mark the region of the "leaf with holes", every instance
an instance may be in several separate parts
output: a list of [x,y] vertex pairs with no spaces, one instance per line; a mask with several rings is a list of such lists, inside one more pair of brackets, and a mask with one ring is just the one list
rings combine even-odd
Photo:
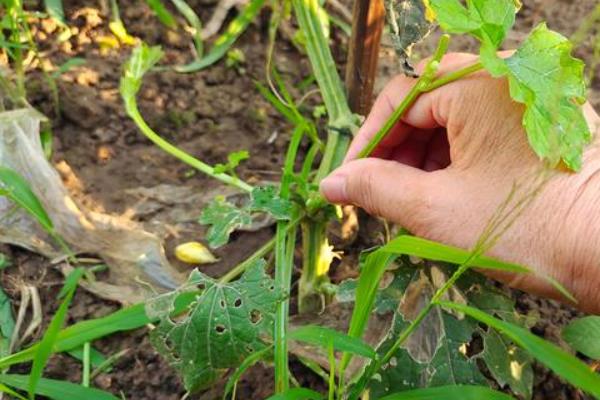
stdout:
[[[173,367],[182,375],[186,389],[190,391],[200,390],[209,386],[229,369],[238,367],[246,357],[265,348],[265,339],[271,336],[273,329],[273,318],[277,303],[283,299],[283,293],[276,288],[274,282],[264,271],[265,261],[259,260],[237,281],[225,285],[195,270],[185,286],[175,292],[160,296],[146,304],[146,311],[149,316],[160,316],[160,322],[151,335],[152,342],[160,353],[167,358]],[[183,292],[201,291],[196,300],[189,308],[188,314],[175,320],[169,318],[173,305],[173,299]]]

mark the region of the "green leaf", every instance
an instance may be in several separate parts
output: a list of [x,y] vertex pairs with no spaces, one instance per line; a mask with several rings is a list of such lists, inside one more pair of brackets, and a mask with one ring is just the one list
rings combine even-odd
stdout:
[[283,199],[279,196],[277,187],[270,185],[272,186],[259,186],[254,189],[251,194],[251,202],[249,207],[252,211],[267,212],[277,220],[289,220],[291,216],[292,206],[291,202],[289,200]]
[[[107,336],[114,333],[136,329],[158,320],[158,317],[151,318],[146,315],[144,302],[124,308],[104,317],[80,322],[66,328],[59,333],[54,346],[53,351],[58,352],[74,349],[82,345],[87,342],[91,342],[99,338]],[[21,351],[0,359],[0,370],[16,364],[26,362],[32,360],[41,345],[39,343]],[[177,315],[187,308],[195,299],[195,293],[183,293],[174,300],[174,306],[173,315]]]
[[572,44],[568,39],[559,34],[548,29],[544,23],[536,27],[514,55],[505,60],[512,98],[526,106],[523,122],[531,145],[535,152],[555,165],[561,160],[570,168],[576,171],[581,168],[583,147],[590,142],[592,135],[581,108],[586,99],[586,88],[584,78],[584,62],[571,56]]
[[219,247],[227,243],[232,232],[238,229],[251,224],[254,213],[261,212],[266,212],[278,220],[289,220],[291,215],[292,205],[290,201],[281,198],[277,192],[277,188],[273,186],[265,186],[261,187],[257,187],[252,190],[249,203],[245,206],[240,208],[229,202],[222,196],[217,196],[203,211],[199,219],[200,224],[210,225],[206,238],[210,247],[215,248]]
[[[118,400],[118,398],[107,392],[93,388],[88,388],[65,381],[61,381],[43,378],[41,378],[36,388],[36,394],[44,396],[54,400]],[[22,390],[27,390],[30,375],[0,374],[0,383]]]
[[[28,393],[30,399],[35,398],[36,389],[48,360],[53,351],[59,332],[63,325],[67,315],[68,308],[77,287],[76,283],[68,282],[70,286],[69,290],[64,294],[64,298],[52,319],[40,342],[37,350],[33,359],[33,363],[31,369],[31,374],[29,378]],[[74,272],[74,277],[80,277],[80,274]]]
[[499,392],[483,386],[475,386],[460,385],[456,386],[448,386],[433,388],[419,389],[392,394],[381,398],[381,400],[432,400],[436,399],[451,400],[511,400],[512,397],[504,393]]
[[176,71],[185,73],[196,72],[209,66],[220,60],[252,21],[255,19],[263,5],[265,0],[250,0],[242,11],[228,26],[225,32],[215,40],[214,44],[208,54],[186,65],[175,67]]
[[221,196],[217,196],[203,211],[199,219],[200,224],[210,225],[207,234],[206,239],[210,247],[215,248],[222,246],[228,242],[230,234],[235,230],[241,227],[252,224],[252,218],[250,213],[245,209],[241,209],[226,200]]
[[37,220],[44,229],[49,233],[53,233],[54,229],[53,224],[38,198],[31,189],[28,182],[22,177],[14,171],[8,168],[0,166],[0,195],[5,196],[14,202]]
[[264,360],[272,359],[273,346],[270,346],[256,352],[245,358],[238,368],[231,375],[228,380],[226,385],[224,391],[222,398],[225,400],[227,399],[229,395],[234,389],[242,375],[250,368],[257,363]]
[[228,164],[217,164],[214,168],[214,172],[218,174],[221,173],[233,172],[239,165],[241,161],[243,161],[249,158],[249,153],[245,150],[240,150],[242,151],[233,152],[228,155]]
[[158,18],[161,23],[170,28],[175,28],[177,24],[175,19],[173,15],[169,11],[160,0],[146,0],[146,2]]
[[183,0],[171,0],[179,12],[181,14],[182,14],[190,26],[195,46],[195,49],[198,57],[202,57],[203,53],[203,42],[201,33],[202,29],[202,24],[200,19],[193,9]]
[[490,329],[488,332],[482,332],[484,351],[477,356],[484,361],[494,379],[502,387],[508,386],[514,393],[521,396],[526,399],[530,399],[532,394],[534,375],[533,369],[531,363],[531,357],[522,349],[516,346],[508,339],[500,335],[497,331]]
[[[106,363],[107,359],[102,353],[91,346],[90,351],[90,364],[95,368],[99,367]],[[72,350],[68,351],[68,354],[72,357],[80,361],[83,361],[83,347],[79,347]]]
[[127,106],[130,107],[135,104],[135,97],[141,86],[144,74],[146,73],[158,63],[164,54],[162,50],[159,46],[148,47],[145,43],[142,43],[133,49],[131,57],[127,61],[124,66],[124,73],[120,81],[119,90]]
[[562,335],[564,339],[572,348],[588,357],[596,360],[600,360],[600,316],[588,316],[571,322],[570,324],[563,329]]
[[73,68],[79,66],[83,65],[87,62],[84,58],[76,57],[72,57],[65,62],[61,65],[60,65],[56,71],[52,72],[51,76],[53,79],[57,79],[63,74],[67,72]]
[[26,398],[21,395],[17,392],[5,385],[0,383],[0,392],[8,394],[20,400],[27,400]]
[[10,298],[6,295],[4,291],[0,288],[0,357],[8,356],[9,347],[12,336],[14,331],[15,325]]
[[507,34],[514,24],[515,20],[515,15],[518,10],[515,0],[467,0],[467,5],[466,9],[458,0],[430,0],[431,7],[435,13],[438,21],[443,29],[449,33],[456,33],[461,34],[468,33],[474,36],[484,43],[497,49],[503,41]]
[[57,297],[60,299],[64,298],[71,292],[75,290],[81,278],[85,273],[85,268],[77,267],[71,271],[65,279],[63,286]]
[[596,374],[583,362],[553,344],[543,340],[522,328],[495,318],[475,308],[459,304],[448,302],[439,302],[441,306],[461,312],[485,324],[511,339],[514,343],[525,349],[535,357],[542,363],[576,387],[593,395],[600,398],[600,375]]
[[[192,272],[187,284],[177,291],[157,298],[146,305],[147,314],[159,316],[161,320],[156,329],[151,332],[151,340],[157,349],[182,376],[186,388],[190,391],[200,390],[209,386],[229,369],[238,367],[246,357],[265,348],[263,339],[271,336],[273,329],[273,317],[278,302],[283,299],[283,295],[270,277],[264,273],[264,260],[259,260],[247,270],[240,279],[229,284],[220,283],[197,271]],[[188,314],[174,321],[168,317],[172,314],[173,298],[182,292],[203,290],[194,303],[190,305]]]
[[267,400],[321,400],[325,398],[322,394],[312,390],[304,388],[292,388],[282,393],[276,394],[266,399]]
[[374,349],[359,338],[350,337],[343,333],[330,328],[313,325],[306,325],[288,333],[288,339],[302,342],[321,347],[325,349],[332,345],[335,350],[346,352],[372,359],[376,357],[376,353]]
[[44,3],[46,10],[50,16],[52,18],[62,25],[66,25],[66,21],[63,8],[62,0],[44,0]]

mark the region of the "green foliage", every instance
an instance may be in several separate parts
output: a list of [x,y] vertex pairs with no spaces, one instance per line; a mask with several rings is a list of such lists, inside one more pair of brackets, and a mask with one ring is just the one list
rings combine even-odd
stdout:
[[161,23],[170,28],[175,28],[177,24],[175,18],[171,13],[164,5],[161,0],[146,0],[146,2],[158,18]]
[[6,196],[38,221],[45,230],[50,233],[54,232],[53,224],[38,198],[31,189],[28,182],[22,177],[11,169],[0,166],[0,196]]
[[496,318],[480,310],[469,306],[448,302],[440,302],[439,304],[443,307],[463,313],[487,325],[491,328],[498,330],[501,334],[509,338],[516,344],[525,349],[542,363],[569,382],[575,386],[593,395],[600,399],[600,375],[596,374],[585,364],[575,357],[569,354],[555,345],[544,340],[534,335],[527,330]]
[[[140,303],[117,311],[104,317],[80,322],[66,328],[60,331],[53,346],[52,351],[57,352],[72,350],[81,347],[84,343],[93,341],[111,334],[140,328],[150,323],[158,321],[157,317],[147,317],[144,303]],[[16,364],[27,362],[32,360],[40,347],[40,342],[26,349],[0,359],[0,370]],[[194,301],[195,297],[194,293],[183,293],[175,299],[174,306],[173,315],[178,315],[183,311]]]
[[44,0],[44,3],[46,10],[50,16],[62,25],[66,25],[66,21],[63,7],[62,0]]
[[564,339],[572,348],[588,357],[596,360],[600,360],[600,316],[588,316],[574,321],[564,328],[562,335]]
[[303,388],[292,388],[282,393],[276,394],[268,398],[267,400],[320,400],[324,399],[324,396],[317,392],[309,389]]
[[241,377],[246,371],[260,361],[264,361],[274,358],[272,353],[273,349],[271,345],[261,350],[255,352],[244,359],[240,365],[231,375],[228,380],[224,390],[223,397],[224,400],[227,399],[230,393],[233,393],[232,398],[235,399],[235,390],[238,382]]
[[[37,384],[35,393],[49,398],[55,400],[118,400],[118,398],[108,393],[98,389],[84,387],[79,385],[64,381],[60,381],[51,379],[41,378]],[[4,374],[0,374],[0,383],[21,390],[28,390],[28,383],[31,379],[29,375]]]
[[435,399],[454,400],[479,400],[483,399],[490,400],[512,400],[511,396],[488,388],[479,386],[458,385],[456,386],[446,386],[434,388],[419,389],[397,393],[384,397],[380,400],[431,400]]
[[278,220],[289,220],[291,215],[292,205],[290,201],[282,199],[277,193],[277,189],[273,186],[266,186],[262,187],[257,187],[252,191],[249,203],[242,207],[238,207],[221,196],[217,196],[203,211],[199,220],[200,224],[210,225],[206,238],[210,246],[214,248],[222,246],[228,242],[230,234],[237,229],[250,225],[254,214],[258,212],[266,212]]
[[223,34],[216,39],[212,47],[208,53],[186,65],[181,66],[174,68],[179,72],[187,73],[196,72],[209,66],[214,64],[222,58],[248,26],[257,16],[264,3],[264,0],[250,0],[241,12],[228,26]]
[[369,358],[375,358],[376,354],[374,350],[367,344],[360,339],[348,336],[343,333],[330,328],[323,327],[315,325],[308,325],[296,329],[288,334],[288,339],[298,341],[325,348],[332,346],[334,350],[347,352]]
[[249,152],[245,150],[230,153],[227,157],[228,161],[226,164],[215,164],[214,169],[215,173],[230,173],[234,174],[236,169],[242,161],[249,159]]
[[526,106],[523,122],[531,146],[538,156],[549,161],[555,167],[561,159],[571,169],[576,171],[581,168],[583,147],[590,142],[592,136],[580,106],[585,102],[586,91],[583,62],[571,56],[573,46],[569,40],[561,35],[548,29],[544,23],[538,25],[512,56],[506,59],[499,58],[495,53],[514,24],[518,4],[513,0],[468,0],[466,9],[458,0],[431,0],[431,5],[442,28],[451,33],[469,33],[481,41],[481,63],[495,77],[506,76],[509,80],[511,97]]
[[[264,272],[264,261],[260,260],[250,267],[239,280],[229,284],[220,283],[197,271],[192,273],[186,285],[175,292],[161,296],[147,303],[146,310],[149,315],[160,317],[160,322],[156,329],[151,332],[151,340],[157,349],[183,377],[186,388],[190,391],[200,390],[209,386],[228,369],[238,367],[246,357],[265,348],[264,339],[272,335],[273,327],[273,316],[277,303],[283,299],[284,295]],[[183,291],[202,291],[190,306],[188,314],[174,321],[170,317],[173,310],[173,299]]]
[[150,47],[143,44],[134,48],[131,56],[124,65],[124,73],[121,78],[119,87],[121,95],[125,101],[126,107],[131,107],[135,102],[135,97],[142,85],[142,79],[144,75],[160,61],[164,54],[159,46],[154,46]]
[[0,357],[3,357],[9,354],[10,342],[14,332],[15,326],[10,298],[6,294],[0,287]]
[[43,371],[50,356],[53,352],[58,336],[59,332],[65,321],[68,309],[74,294],[77,287],[77,283],[83,272],[83,269],[76,269],[71,274],[74,278],[66,280],[65,285],[66,289],[59,294],[59,298],[64,298],[51,321],[39,344],[34,356],[29,379],[28,390],[29,398],[34,399],[37,385],[40,381]]

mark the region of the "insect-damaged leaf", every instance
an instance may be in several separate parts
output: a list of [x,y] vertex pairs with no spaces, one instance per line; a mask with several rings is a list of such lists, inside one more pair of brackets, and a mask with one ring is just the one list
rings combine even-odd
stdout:
[[[229,369],[238,367],[247,356],[266,347],[262,340],[272,334],[273,326],[273,317],[277,303],[284,297],[282,293],[264,271],[264,261],[260,260],[250,267],[244,275],[237,281],[227,284],[220,283],[197,271],[192,273],[187,283],[178,291],[157,297],[146,304],[146,312],[150,318],[159,317],[160,322],[155,330],[151,332],[151,341],[158,350],[182,376],[187,390],[193,391],[205,388]],[[195,302],[190,305],[188,314],[173,321],[169,316],[173,309],[173,301],[180,293],[201,290]]]
[[203,211],[198,222],[202,224],[210,225],[206,239],[212,248],[220,247],[228,242],[230,234],[237,229],[251,224],[254,213],[267,213],[277,220],[282,220],[289,219],[291,214],[292,206],[291,202],[283,199],[278,195],[276,186],[264,186],[255,188],[251,194],[249,203],[242,207],[238,207],[226,200],[221,196],[216,197]]
[[386,20],[390,28],[390,32],[393,44],[401,62],[404,72],[410,75],[414,74],[413,69],[409,63],[409,59],[412,47],[426,37],[431,31],[433,27],[433,13],[431,8],[429,7],[428,0],[385,0],[386,16]]
[[529,141],[535,152],[555,165],[561,160],[571,169],[577,170],[581,169],[583,147],[593,138],[580,106],[585,102],[586,90],[584,78],[584,62],[571,56],[572,44],[568,39],[559,34],[548,29],[545,24],[539,24],[513,56],[505,60],[506,68],[504,72],[509,77],[511,97],[526,106],[523,123],[528,135]]

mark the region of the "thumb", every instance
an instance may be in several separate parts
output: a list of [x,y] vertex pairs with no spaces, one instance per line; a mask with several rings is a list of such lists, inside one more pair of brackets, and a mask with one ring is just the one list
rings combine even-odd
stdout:
[[[447,204],[448,197],[451,191],[444,189],[451,186],[445,170],[441,170],[434,172],[427,172],[393,161],[371,158],[365,158],[348,162],[336,170],[321,182],[320,189],[325,198],[332,203],[341,204],[352,204],[360,207],[371,214],[376,215],[397,223],[417,234],[424,234],[431,228],[423,225],[434,223],[433,217]],[[442,199],[441,193],[447,198]]]

